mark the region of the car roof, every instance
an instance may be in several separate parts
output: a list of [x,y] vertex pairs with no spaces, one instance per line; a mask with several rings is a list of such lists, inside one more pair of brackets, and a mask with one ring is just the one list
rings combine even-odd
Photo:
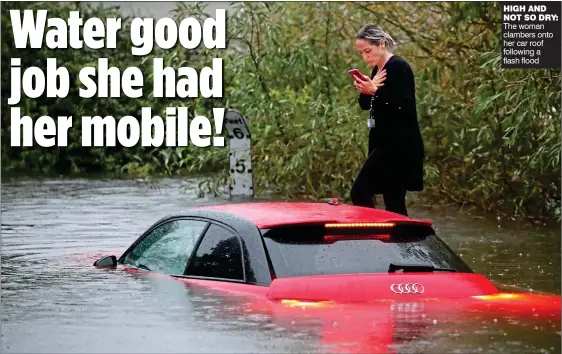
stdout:
[[426,225],[432,225],[430,220],[415,219],[383,210],[342,204],[336,205],[325,203],[303,202],[246,202],[242,203],[237,203],[221,204],[199,207],[196,209],[220,211],[231,213],[249,220],[259,228],[264,229],[281,226],[305,224],[328,223],[384,222],[411,223]]

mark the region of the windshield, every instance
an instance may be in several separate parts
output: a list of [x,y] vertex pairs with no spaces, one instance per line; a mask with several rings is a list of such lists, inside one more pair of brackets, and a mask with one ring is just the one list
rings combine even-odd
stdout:
[[372,273],[387,273],[396,269],[396,265],[406,265],[414,267],[403,267],[404,271],[410,271],[417,266],[444,269],[459,272],[472,273],[471,269],[442,241],[437,237],[431,227],[422,225],[399,225],[389,230],[384,229],[374,230],[343,229],[336,231],[328,230],[323,227],[287,227],[262,230],[264,241],[277,278],[314,275]]

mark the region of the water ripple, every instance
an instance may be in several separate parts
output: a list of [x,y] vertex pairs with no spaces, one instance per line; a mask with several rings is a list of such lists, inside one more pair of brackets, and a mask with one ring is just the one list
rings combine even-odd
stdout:
[[[2,314],[2,352],[84,353],[225,352],[333,352],[352,351],[385,343],[385,348],[401,352],[553,352],[560,351],[559,324],[539,324],[506,318],[496,323],[483,322],[477,328],[461,325],[453,329],[449,323],[434,323],[429,316],[418,322],[414,316],[397,316],[393,324],[378,332],[376,336],[351,340],[343,334],[353,330],[353,322],[326,322],[312,316],[284,319],[244,307],[244,299],[197,291],[178,281],[131,275],[118,271],[100,271],[91,267],[94,260],[105,254],[119,255],[141,232],[163,216],[192,206],[228,202],[228,200],[200,199],[182,187],[197,186],[198,180],[170,180],[155,181],[87,180],[15,181],[2,184],[2,247],[1,252]],[[518,286],[556,292],[560,292],[560,253],[553,254],[552,250],[560,251],[560,230],[531,229],[515,225],[504,225],[500,228],[492,221],[480,220],[443,213],[411,211],[417,216],[434,220],[438,233],[478,272],[488,275],[494,280]]]

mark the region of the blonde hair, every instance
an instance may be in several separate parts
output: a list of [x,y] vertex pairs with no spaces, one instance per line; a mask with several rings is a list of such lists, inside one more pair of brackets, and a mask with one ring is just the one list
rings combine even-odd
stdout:
[[367,24],[361,29],[357,35],[357,39],[361,39],[369,41],[372,44],[379,46],[381,43],[381,41],[384,41],[387,48],[389,52],[393,52],[397,45],[390,35],[385,32],[378,26],[374,24]]

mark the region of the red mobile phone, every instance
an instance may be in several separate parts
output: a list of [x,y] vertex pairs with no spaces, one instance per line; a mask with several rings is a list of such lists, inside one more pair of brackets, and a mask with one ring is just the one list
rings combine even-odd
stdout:
[[353,77],[353,78],[357,80],[364,81],[363,75],[361,73],[358,69],[352,69],[347,72]]

